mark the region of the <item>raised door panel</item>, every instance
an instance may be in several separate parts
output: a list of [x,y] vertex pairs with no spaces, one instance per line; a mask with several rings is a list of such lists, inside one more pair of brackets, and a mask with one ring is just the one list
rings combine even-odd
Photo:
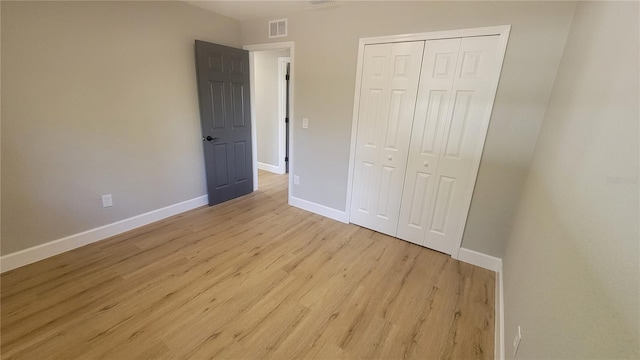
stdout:
[[244,99],[246,98],[245,93],[244,84],[240,83],[231,83],[231,106],[233,122],[232,123],[232,128],[236,129],[245,127],[245,122],[248,117],[245,113],[245,107]]
[[407,156],[421,64],[424,42],[409,42],[405,43],[370,45],[365,46],[356,141],[356,148],[351,213],[351,222],[390,235],[396,235]]
[[421,73],[410,145],[397,234],[399,238],[418,244],[423,245],[429,213],[432,209],[434,198],[434,175],[437,171],[441,150],[441,145],[446,124],[451,112],[450,100],[456,68],[461,39],[426,41],[423,59],[423,65]]
[[454,251],[461,236],[468,212],[473,188],[472,183],[477,173],[479,161],[482,151],[490,114],[489,112],[492,86],[499,68],[497,49],[499,40],[498,36],[462,38],[450,100],[450,112],[444,126],[437,169],[433,180],[434,188],[426,224],[427,230],[425,234],[424,245],[430,248],[450,254]]
[[386,90],[388,83],[388,73],[391,54],[391,44],[365,46],[365,59],[363,66],[358,123],[356,159],[355,164],[352,197],[352,221],[359,224],[365,222],[370,217],[374,216],[376,207],[374,203],[376,190],[379,186],[379,181],[376,176],[378,167],[378,154],[380,146],[379,139],[380,126],[382,114],[387,111],[385,107],[385,98],[389,94]]

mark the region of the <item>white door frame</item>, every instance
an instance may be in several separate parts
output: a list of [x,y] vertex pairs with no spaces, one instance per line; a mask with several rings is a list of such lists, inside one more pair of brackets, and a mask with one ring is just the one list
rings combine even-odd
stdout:
[[[500,42],[498,48],[499,63],[498,76],[492,81],[488,105],[483,116],[482,133],[472,163],[472,173],[465,194],[465,204],[469,207],[474,188],[491,115],[494,101],[510,31],[511,25],[466,29],[410,34],[365,38],[361,38],[359,43],[352,125],[347,191],[345,209],[350,223],[351,202],[355,161],[355,156],[360,97],[360,90],[362,82],[361,74],[364,60],[364,47],[368,45],[386,43],[433,40],[452,38],[496,35],[500,36]],[[468,209],[456,233],[457,242],[451,255],[454,259],[458,259],[460,248],[468,214]]]
[[[293,106],[294,100],[294,85],[295,81],[294,70],[295,66],[294,59],[294,42],[280,42],[273,43],[250,45],[243,46],[243,49],[249,51],[250,81],[250,102],[255,105],[255,78],[254,53],[258,51],[289,50],[290,69],[289,96],[290,133],[289,140],[289,174],[293,173],[294,163],[294,158],[292,155],[294,140],[294,128],[293,124],[294,114]],[[258,190],[257,144],[256,119],[255,106],[251,106],[251,113],[252,137],[253,187],[254,191]],[[289,175],[288,198],[288,202],[291,203],[292,191],[292,177]],[[279,141],[280,145],[284,147],[283,141]],[[278,161],[284,161],[284,157],[282,159]]]

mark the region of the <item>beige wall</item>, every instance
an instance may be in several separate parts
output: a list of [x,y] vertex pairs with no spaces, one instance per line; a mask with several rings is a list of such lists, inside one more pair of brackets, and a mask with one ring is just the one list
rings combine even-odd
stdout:
[[[512,30],[485,148],[463,242],[464,247],[501,257],[536,139],[561,56],[575,6],[572,2],[367,2],[339,3],[334,7],[288,15],[289,37],[269,40],[267,36],[267,19],[242,22],[243,44],[256,44],[277,41],[295,41],[294,108],[296,117],[293,121],[294,140],[292,156],[295,175],[300,175],[300,185],[293,187],[294,196],[339,210],[345,210],[350,142],[358,43],[358,38],[377,36],[512,24]],[[301,117],[309,117],[309,129],[301,129]]]
[[[179,2],[3,2],[1,23],[2,117],[2,231],[1,254],[7,254],[206,194],[195,73],[193,42],[198,39],[234,46],[240,46],[240,23]],[[114,207],[101,208],[101,194],[113,193]]]
[[257,158],[258,162],[275,166],[279,165],[278,153],[279,118],[279,110],[278,57],[289,57],[289,50],[282,50],[280,51],[260,51],[254,52],[255,101],[254,110],[256,115],[257,153]]
[[507,356],[512,357],[510,343],[518,325],[522,326],[523,337],[517,358],[640,358],[640,339],[639,198],[639,65],[639,23],[637,2],[579,2],[548,110],[540,134],[531,168],[504,259],[505,321]]

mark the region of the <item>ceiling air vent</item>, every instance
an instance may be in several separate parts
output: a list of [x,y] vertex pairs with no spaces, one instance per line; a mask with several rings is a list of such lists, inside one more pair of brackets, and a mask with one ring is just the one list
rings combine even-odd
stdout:
[[270,21],[269,24],[269,38],[287,37],[287,19],[280,19],[278,20]]

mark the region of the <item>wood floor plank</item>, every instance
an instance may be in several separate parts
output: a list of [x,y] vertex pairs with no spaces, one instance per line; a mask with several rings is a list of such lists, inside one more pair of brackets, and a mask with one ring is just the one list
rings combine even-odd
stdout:
[[421,359],[438,358],[493,359],[495,274],[457,261],[448,256],[357,226],[338,222],[287,205],[287,176],[259,171],[260,190],[213,207],[199,208],[3,274],[1,279],[0,358],[5,359],[165,359]]

